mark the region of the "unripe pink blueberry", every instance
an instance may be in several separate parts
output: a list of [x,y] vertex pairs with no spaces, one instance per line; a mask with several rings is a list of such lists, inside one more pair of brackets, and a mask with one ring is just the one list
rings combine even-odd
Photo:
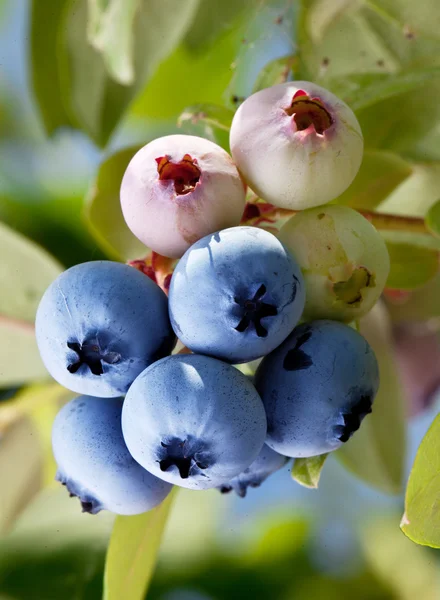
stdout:
[[340,195],[352,182],[361,164],[363,152],[363,138],[359,123],[351,109],[333,94],[318,85],[303,80],[277,85],[260,91],[247,98],[235,113],[230,132],[230,143],[233,159],[247,183],[258,196],[278,207],[299,210],[327,203]]
[[131,231],[147,246],[163,256],[178,258],[197,240],[215,231],[239,224],[245,205],[245,186],[230,156],[222,148],[210,141],[196,136],[182,135],[171,135],[156,139],[138,151],[129,164],[123,178],[120,192],[123,215]]

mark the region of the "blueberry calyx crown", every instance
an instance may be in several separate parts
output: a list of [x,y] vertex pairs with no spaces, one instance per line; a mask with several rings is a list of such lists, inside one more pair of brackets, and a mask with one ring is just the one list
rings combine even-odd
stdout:
[[276,306],[262,301],[263,298],[266,293],[266,286],[262,283],[255,293],[252,299],[242,300],[236,296],[233,300],[243,308],[243,315],[235,330],[239,332],[244,332],[253,324],[258,337],[266,337],[268,333],[267,329],[261,324],[261,319],[271,316],[276,316],[278,313]]
[[77,342],[67,342],[68,349],[75,351],[79,359],[67,365],[67,370],[73,374],[79,370],[81,366],[86,365],[90,370],[93,375],[99,376],[103,374],[103,362],[109,364],[115,364],[119,362],[121,358],[121,354],[114,352],[102,352],[97,339],[87,340],[81,344]]
[[165,472],[173,466],[176,466],[182,479],[187,479],[193,474],[196,469],[205,470],[210,466],[211,462],[209,458],[204,451],[204,444],[194,441],[189,437],[184,440],[178,438],[174,438],[165,442],[161,441],[161,448],[158,461],[161,471]]
[[174,187],[177,195],[185,195],[193,191],[199,182],[201,175],[201,171],[197,164],[197,160],[192,158],[189,154],[185,154],[180,162],[172,162],[169,156],[160,157],[155,159],[157,164],[157,169],[160,181],[174,181]]
[[303,370],[308,368],[313,365],[313,361],[309,355],[303,350],[301,348],[310,338],[312,335],[310,328],[306,328],[306,330],[300,335],[295,344],[294,348],[290,349],[286,354],[283,363],[283,368],[288,371]]
[[222,494],[226,494],[231,492],[234,490],[239,497],[243,498],[246,496],[248,487],[255,488],[260,487],[262,481],[254,480],[244,482],[244,481],[236,481],[234,480],[233,484],[225,484],[219,487],[219,489]]
[[337,439],[344,443],[348,441],[355,431],[359,429],[362,421],[366,415],[372,412],[372,399],[370,395],[363,395],[355,406],[348,412],[343,412],[341,415],[345,425],[339,425],[335,427],[335,432]]
[[58,471],[56,475],[56,480],[60,482],[64,486],[65,486],[71,498],[76,497],[79,499],[82,509],[83,514],[84,513],[94,514],[99,513],[102,507],[100,503],[89,495],[85,495],[79,492],[75,483],[72,481],[66,478]]
[[298,131],[303,131],[312,126],[318,135],[323,135],[325,131],[333,125],[333,119],[331,115],[320,98],[315,97],[311,98],[304,90],[298,90],[293,97],[291,104],[285,111],[288,116],[292,116],[295,122]]

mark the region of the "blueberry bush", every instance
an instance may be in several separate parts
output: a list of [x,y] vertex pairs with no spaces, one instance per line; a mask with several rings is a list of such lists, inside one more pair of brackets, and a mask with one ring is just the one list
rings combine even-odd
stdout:
[[[293,598],[435,598],[439,571],[422,545],[440,549],[440,416],[435,414],[435,395],[439,387],[440,274],[440,11],[436,1],[351,0],[31,0],[21,4],[23,88],[0,87],[0,418],[0,599],[120,599]],[[362,528],[360,545],[367,568],[338,581],[316,568],[304,549],[309,525],[297,515],[266,520],[243,548],[227,552],[212,531],[213,512],[235,493],[247,503],[257,487],[268,489],[281,475],[325,498],[324,477],[333,460],[344,476],[398,500],[401,520],[388,516]],[[407,469],[409,418],[427,409],[432,412],[411,468]],[[166,535],[168,522],[177,531],[188,520],[180,544]],[[14,4],[0,1],[0,31]],[[76,501],[61,501],[60,482]],[[155,572],[161,544],[167,554]]]

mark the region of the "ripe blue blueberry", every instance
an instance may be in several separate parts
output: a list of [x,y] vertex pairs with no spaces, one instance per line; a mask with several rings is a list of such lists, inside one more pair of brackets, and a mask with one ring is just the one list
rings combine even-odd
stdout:
[[36,336],[41,356],[48,371],[59,383],[76,392],[102,397],[116,397],[124,394],[139,373],[156,360],[170,353],[175,341],[168,317],[166,296],[159,287],[143,274],[133,268],[123,264],[107,261],[97,261],[77,265],[64,272],[49,286],[40,303],[36,319]]
[[378,365],[373,351],[366,340],[352,328],[341,323],[325,320],[303,324],[296,328],[280,347],[263,359],[256,373],[255,384],[265,406],[268,423],[267,444],[276,451],[291,457],[307,457],[329,452],[336,449],[346,442],[359,427],[363,418],[370,412],[379,384]]
[[266,418],[262,402],[254,387],[245,376],[232,366],[210,357],[198,355],[175,355],[163,359],[150,366],[137,378],[130,388],[125,401],[122,416],[122,425],[125,442],[135,460],[152,473],[172,483],[193,489],[205,489],[222,485],[246,469],[257,457],[263,445],[266,434]]
[[227,483],[219,487],[220,493],[228,493],[233,490],[241,497],[245,497],[247,492],[247,487],[259,487],[270,475],[283,467],[288,462],[288,458],[277,453],[265,444],[258,456],[252,464],[240,474],[233,478]]
[[65,405],[56,417],[52,435],[53,451],[58,466],[57,479],[66,486],[70,494],[79,498],[84,512],[95,514],[104,509],[123,515],[133,515],[145,512],[162,502],[171,489],[170,485],[155,477],[140,466],[131,456],[124,442],[121,425],[121,416],[123,400],[119,398],[106,399],[88,396],[80,396]]
[[210,355],[232,363],[248,362],[272,351],[285,339],[297,323],[303,310],[305,301],[303,277],[294,259],[272,233],[253,227],[236,227],[223,230],[203,238],[194,244],[184,255],[177,265],[171,281],[169,300],[171,322],[175,332],[184,344],[194,352]]

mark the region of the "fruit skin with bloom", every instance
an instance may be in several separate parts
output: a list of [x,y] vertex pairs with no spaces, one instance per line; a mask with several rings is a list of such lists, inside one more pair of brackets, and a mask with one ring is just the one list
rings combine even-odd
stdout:
[[133,383],[125,399],[122,416],[122,428],[127,447],[136,461],[153,474],[171,483],[192,489],[206,489],[220,486],[242,472],[255,460],[262,448],[266,434],[266,418],[262,402],[257,392],[246,376],[230,365],[210,357],[193,354],[181,354],[165,358],[148,367]]
[[128,227],[144,244],[159,254],[178,259],[195,242],[206,235],[221,229],[239,224],[244,210],[245,202],[245,186],[229,154],[219,146],[207,139],[188,135],[169,135],[152,141],[137,152],[130,162],[123,177],[120,193],[122,211]]
[[180,340],[194,352],[210,355],[235,364],[254,360],[270,352],[282,342],[298,323],[304,307],[304,283],[300,270],[295,260],[273,234],[255,227],[242,226],[226,229],[205,237],[194,244],[179,261],[172,276],[169,294],[169,309],[172,326]]
[[336,321],[318,320],[298,326],[280,347],[263,359],[255,375],[255,385],[263,401],[266,411],[268,426],[267,445],[280,454],[292,457],[308,457],[323,454],[338,449],[359,428],[364,417],[371,412],[371,407],[379,386],[379,371],[375,354],[366,339],[349,326]]
[[230,143],[232,156],[245,181],[259,197],[276,206],[288,209],[301,210],[329,202],[344,192],[358,172],[363,157],[363,138],[360,126],[353,112],[344,102],[322,87],[308,81],[295,81],[281,84],[256,92],[244,101],[235,113],[230,132]]
[[268,446],[265,443],[260,453],[253,463],[246,469],[227,483],[219,487],[220,493],[228,493],[234,490],[238,496],[245,497],[249,486],[255,488],[260,486],[269,476],[283,467],[288,462],[289,458],[281,455],[274,451]]
[[58,468],[56,479],[66,486],[70,494],[78,497],[84,512],[95,514],[102,510],[107,510],[122,515],[133,515],[146,512],[161,503],[171,490],[171,486],[142,468],[131,456],[124,442],[121,425],[123,398],[106,399],[88,396],[81,396],[74,399],[63,407],[55,419],[52,436],[53,451]]
[[153,362],[171,352],[176,341],[168,316],[168,303],[166,295],[150,278],[130,266],[110,261],[93,261],[74,266],[64,272],[48,287],[39,305],[36,317],[36,337],[41,357],[47,369],[54,379],[73,392],[101,397],[115,397],[123,395],[140,372]]
[[295,257],[301,268],[306,286],[306,301],[304,314],[307,319],[333,319],[348,322],[358,319],[370,311],[381,295],[387,280],[390,268],[390,260],[386,245],[381,235],[369,221],[358,212],[348,207],[333,205],[329,205],[303,211],[290,219],[280,230],[279,239]]

